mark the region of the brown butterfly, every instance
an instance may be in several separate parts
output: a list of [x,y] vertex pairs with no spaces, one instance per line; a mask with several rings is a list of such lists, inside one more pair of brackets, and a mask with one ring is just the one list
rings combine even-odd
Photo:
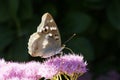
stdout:
[[28,51],[30,55],[35,57],[38,56],[43,57],[41,58],[46,58],[54,55],[57,54],[61,53],[62,51],[65,47],[65,45],[62,46],[61,43],[61,39],[59,31],[57,26],[53,18],[49,13],[45,13],[42,17],[41,23],[40,24],[37,28],[37,32],[34,33],[30,36],[28,44]]

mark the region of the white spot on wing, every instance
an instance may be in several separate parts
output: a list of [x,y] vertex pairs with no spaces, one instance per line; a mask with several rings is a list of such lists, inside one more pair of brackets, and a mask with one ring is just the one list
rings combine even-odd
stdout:
[[50,36],[52,36],[52,33],[47,34]]
[[50,30],[56,30],[58,28],[54,27],[50,27]]
[[58,40],[59,38],[59,36],[55,36],[55,39]]
[[47,26],[45,26],[45,29],[49,29],[49,27]]
[[48,43],[48,41],[46,40],[44,40],[42,46],[43,44],[43,48],[46,48],[46,46]]
[[53,22],[53,19],[51,19],[50,22]]

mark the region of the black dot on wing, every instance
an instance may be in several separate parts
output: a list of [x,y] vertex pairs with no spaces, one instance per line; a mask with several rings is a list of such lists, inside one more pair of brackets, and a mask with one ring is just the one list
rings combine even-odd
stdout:
[[46,27],[44,31],[47,32],[48,30],[47,31]]
[[55,40],[59,40],[59,35],[57,34],[54,35],[55,39]]
[[57,34],[55,34],[55,37],[59,35]]
[[59,38],[55,38],[55,40],[59,40]]
[[42,31],[45,33],[48,33],[49,29],[48,25],[47,27],[46,25],[45,28],[44,27]]

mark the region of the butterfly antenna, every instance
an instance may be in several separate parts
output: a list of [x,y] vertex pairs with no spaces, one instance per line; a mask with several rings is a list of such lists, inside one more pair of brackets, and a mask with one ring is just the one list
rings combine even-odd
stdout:
[[64,44],[65,44],[73,38],[76,34],[74,33],[69,39],[64,42]]
[[64,48],[68,50],[72,53],[74,53],[73,50],[68,47],[66,47]]
[[[64,42],[64,44],[65,44],[73,38],[76,34],[74,33],[69,39]],[[65,49],[69,50],[71,53],[75,53],[71,50],[73,49],[69,49],[71,48],[64,46],[66,45],[63,45]]]

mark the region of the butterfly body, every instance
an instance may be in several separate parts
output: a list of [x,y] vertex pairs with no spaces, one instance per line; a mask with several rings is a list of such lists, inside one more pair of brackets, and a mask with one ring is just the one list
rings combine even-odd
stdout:
[[57,54],[61,53],[62,49],[64,49],[65,46],[61,46],[61,39],[59,31],[55,22],[52,17],[49,13],[45,13],[42,17],[41,23],[40,24],[37,29],[37,32],[33,33],[30,37],[28,44],[28,51],[30,55],[35,57],[38,56],[45,58],[52,56],[56,54]]

